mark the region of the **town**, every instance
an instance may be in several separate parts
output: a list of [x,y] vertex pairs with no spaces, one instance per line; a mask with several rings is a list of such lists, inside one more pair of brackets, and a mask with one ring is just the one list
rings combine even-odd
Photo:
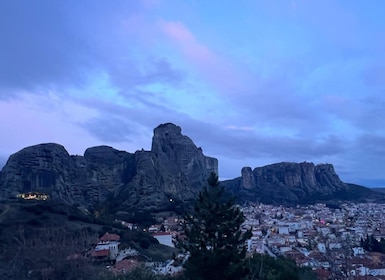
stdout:
[[246,207],[242,209],[247,219],[243,226],[244,230],[251,227],[253,236],[247,245],[249,252],[266,253],[274,257],[283,256],[296,260],[297,265],[309,267],[316,271],[320,279],[335,279],[341,276],[345,278],[353,276],[357,278],[361,277],[385,275],[385,257],[382,253],[365,251],[360,242],[372,235],[379,242],[385,235],[385,227],[383,223],[385,212],[385,204],[364,203],[360,204],[346,203],[336,207],[328,207],[324,204],[318,204],[310,206],[284,207],[259,204]]
[[[249,257],[256,253],[269,255],[274,258],[285,257],[292,259],[301,267],[308,267],[316,272],[319,279],[345,279],[351,277],[358,279],[372,279],[368,277],[375,279],[385,279],[385,255],[379,252],[373,252],[365,250],[362,245],[363,241],[371,237],[378,241],[385,237],[385,226],[383,222],[385,213],[385,204],[363,203],[359,204],[347,203],[331,207],[320,203],[315,205],[290,207],[268,205],[260,203],[241,207],[246,219],[241,228],[243,231],[252,230],[252,238],[245,244]],[[128,248],[117,250],[119,236],[106,234],[101,238],[100,243],[95,249],[94,256],[112,256],[116,263],[107,267],[121,273],[139,265],[132,260],[136,255],[135,250]],[[144,230],[149,232],[162,244],[173,247],[176,236],[181,234],[183,219],[175,216],[166,219]],[[156,274],[173,274],[181,271],[183,262],[188,256],[182,254],[164,263],[145,262],[146,266],[151,267]],[[108,254],[108,236],[112,237],[110,241],[113,254]],[[129,228],[132,228],[133,224],[118,221]],[[103,252],[96,252],[103,249]]]

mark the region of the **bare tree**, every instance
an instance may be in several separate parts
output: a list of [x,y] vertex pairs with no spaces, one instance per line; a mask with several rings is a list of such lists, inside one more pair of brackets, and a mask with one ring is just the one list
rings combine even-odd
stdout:
[[90,245],[96,240],[97,236],[84,229],[74,232],[70,232],[63,227],[54,227],[35,229],[31,229],[22,225],[12,234],[12,242],[2,249],[2,256],[1,260],[3,268],[0,275],[1,279],[59,279],[95,279],[98,271],[93,265],[85,256],[85,252],[91,247]]

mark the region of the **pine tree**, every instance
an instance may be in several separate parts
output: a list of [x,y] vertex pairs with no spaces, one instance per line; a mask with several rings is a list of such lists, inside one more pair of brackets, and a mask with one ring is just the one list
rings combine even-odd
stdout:
[[208,185],[200,192],[194,208],[193,214],[185,218],[185,229],[186,239],[184,242],[184,248],[191,254],[185,265],[185,275],[188,279],[201,280],[209,279],[212,280],[219,279],[223,280],[232,279],[242,279],[248,272],[245,262],[245,241],[252,236],[250,231],[243,232],[239,229],[245,219],[244,215],[235,205],[235,199],[226,194],[223,187],[219,185],[217,174],[212,173],[208,180]]

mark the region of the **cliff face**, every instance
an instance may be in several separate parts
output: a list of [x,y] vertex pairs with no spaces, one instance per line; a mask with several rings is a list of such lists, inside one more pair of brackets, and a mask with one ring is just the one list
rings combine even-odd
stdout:
[[191,139],[181,134],[181,128],[170,123],[163,124],[154,129],[154,133],[151,151],[136,151],[135,156],[137,169],[137,173],[128,184],[118,190],[116,197],[123,197],[125,208],[146,209],[172,208],[173,205],[183,203],[194,198],[200,190],[202,186],[206,184],[208,176],[212,172],[218,173],[218,163],[217,159],[203,155],[201,148],[197,148]]
[[10,156],[0,175],[0,191],[1,197],[15,197],[18,193],[35,192],[47,193],[53,199],[58,199],[70,204],[77,203],[88,206],[103,201],[107,195],[128,178],[133,169],[133,159],[134,155],[124,152],[118,151],[110,147],[104,146],[87,149],[84,156],[70,156],[63,146],[52,143],[47,143],[34,146],[28,147]]
[[[154,210],[169,209],[195,198],[202,186],[206,184],[210,172],[218,173],[218,160],[203,154],[202,149],[197,147],[189,137],[182,135],[181,128],[170,123],[160,125],[154,129],[151,151],[138,151],[131,153],[120,151],[108,146],[100,146],[86,149],[84,156],[70,156],[62,145],[50,143],[28,147],[12,155],[0,173],[0,198],[14,198],[17,194],[29,192],[39,192],[48,194],[51,198],[63,201],[69,204],[78,204],[91,207],[111,197],[109,208],[126,211],[133,210]],[[378,198],[383,196],[366,188],[342,182],[330,164],[305,163],[279,163],[257,168],[244,167],[241,171],[241,177],[222,182],[223,185],[237,195],[242,201],[257,201],[267,203],[307,203],[332,199],[341,199]]]
[[190,199],[197,193],[205,182],[210,172],[218,172],[218,163],[216,159],[204,156],[201,149],[196,147],[191,139],[181,134],[181,128],[170,123],[161,125],[155,129],[151,151],[138,151],[134,154],[116,150],[110,147],[102,146],[90,148],[85,151],[84,156],[70,156],[63,146],[51,143],[38,145],[26,148],[10,156],[9,160],[0,173],[0,197],[6,198],[13,197],[20,193],[31,192],[40,192],[48,194],[51,198],[61,200],[71,204],[77,203],[88,207],[104,201],[109,195],[120,200],[127,210],[131,208],[145,209],[150,208],[157,209],[163,207],[166,202]]
[[[376,194],[367,188],[356,186],[353,189],[352,185],[342,182],[334,170],[333,164],[322,164],[316,165],[307,162],[299,163],[292,163],[284,162],[256,168],[253,170],[249,167],[244,167],[241,172],[241,177],[230,180],[224,181],[223,184],[242,199],[248,201],[257,201],[267,203],[307,203],[319,201],[370,198],[377,199],[381,197]],[[354,196],[353,191],[357,193],[359,187],[360,195]]]

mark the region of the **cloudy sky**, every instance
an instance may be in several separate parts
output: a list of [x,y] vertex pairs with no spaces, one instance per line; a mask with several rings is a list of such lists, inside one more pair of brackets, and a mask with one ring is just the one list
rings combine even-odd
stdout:
[[182,127],[182,133],[188,136],[208,155],[218,158],[220,178],[238,177],[243,166],[256,167],[283,161],[299,162],[332,163],[342,180],[371,187],[385,187],[385,36],[385,1],[337,0],[212,1],[200,0],[125,0],[103,1],[81,0],[1,0],[0,6],[0,168],[10,155],[27,146],[48,142],[62,143],[70,154],[83,154],[86,148],[103,144],[131,152],[141,149],[150,150],[153,129],[161,123],[172,122]]

